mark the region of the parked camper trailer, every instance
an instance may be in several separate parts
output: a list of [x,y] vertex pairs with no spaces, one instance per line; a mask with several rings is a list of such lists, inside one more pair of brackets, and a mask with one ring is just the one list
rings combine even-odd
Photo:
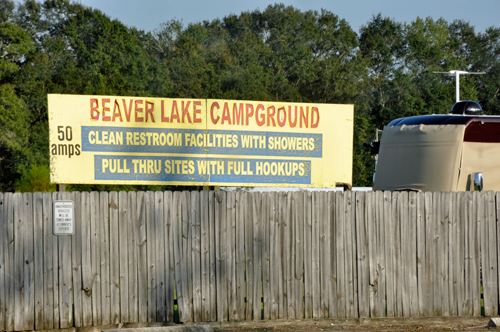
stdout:
[[[461,101],[454,105],[450,114],[444,115],[430,115],[418,116],[396,119],[391,122],[384,128],[378,152],[374,185],[374,190],[459,191],[467,191],[477,189],[500,191],[500,116],[484,116],[480,104],[473,101]],[[375,144],[371,144],[373,152]]]

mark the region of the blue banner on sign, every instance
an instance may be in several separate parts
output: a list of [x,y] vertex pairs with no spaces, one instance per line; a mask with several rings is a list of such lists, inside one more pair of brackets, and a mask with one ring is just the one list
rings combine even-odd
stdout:
[[267,132],[215,130],[200,130],[145,128],[82,126],[82,151],[99,152],[138,153],[193,154],[205,154],[266,156],[322,158],[322,134]]
[[171,181],[194,182],[256,183],[277,184],[311,184],[311,161],[293,160],[268,160],[224,158],[196,158],[174,157],[140,156],[122,156],[94,155],[95,180],[109,180],[158,181],[167,182]]

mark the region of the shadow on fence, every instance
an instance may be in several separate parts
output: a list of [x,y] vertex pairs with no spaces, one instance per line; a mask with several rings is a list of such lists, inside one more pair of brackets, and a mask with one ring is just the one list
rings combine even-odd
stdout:
[[[292,192],[266,193],[186,191],[182,192],[130,192],[0,193],[0,329],[8,331],[52,329],[133,322],[200,322],[234,320],[325,318],[498,315],[499,292],[498,243],[499,194],[491,192],[435,193],[397,192]],[[73,200],[75,205],[75,234],[71,236],[53,236],[52,231],[52,204],[53,200]]]

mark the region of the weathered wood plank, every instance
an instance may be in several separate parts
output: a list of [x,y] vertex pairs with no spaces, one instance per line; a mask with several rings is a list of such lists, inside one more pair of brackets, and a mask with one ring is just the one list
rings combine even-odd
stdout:
[[457,266],[457,259],[456,259],[459,248],[457,247],[456,240],[457,225],[456,220],[456,193],[451,193],[449,198],[450,202],[449,210],[450,209],[449,215],[448,232],[449,268],[448,289],[450,308],[449,308],[451,316],[457,316],[457,297],[456,290],[455,286],[457,282],[456,270]]
[[363,318],[365,317],[369,317],[369,277],[368,252],[367,227],[365,209],[365,200],[366,192],[359,191],[355,193],[355,207],[356,211],[355,215],[356,221],[355,225],[356,229],[357,262],[358,280],[357,286],[358,290],[359,306],[359,317]]
[[411,225],[413,225],[409,219],[409,201],[408,192],[401,192],[399,206],[400,210],[399,215],[399,220],[401,232],[400,242],[402,271],[403,273],[402,277],[403,281],[400,285],[403,289],[403,317],[410,317],[412,313],[411,310],[411,294],[410,273],[411,265],[414,264],[413,258],[411,255],[411,246],[414,245],[411,236]]
[[271,305],[271,319],[277,319],[280,317],[279,306],[280,290],[279,283],[280,285],[279,272],[281,269],[280,243],[279,224],[279,202],[277,193],[274,192],[269,195],[270,201],[270,259],[271,257],[270,264],[271,268],[270,270],[271,280],[270,284],[272,304]]
[[418,304],[418,294],[417,271],[417,248],[418,244],[417,239],[417,232],[416,225],[417,219],[416,200],[417,192],[409,192],[407,204],[408,204],[408,215],[409,237],[408,248],[409,246],[409,258],[408,256],[409,264],[409,272],[410,316],[418,316],[419,311]]
[[164,217],[163,192],[157,191],[150,194],[154,199],[154,228],[155,236],[154,240],[156,253],[155,258],[155,264],[156,296],[156,322],[166,322],[166,310],[165,306],[166,286],[165,251],[165,236]]
[[[82,282],[81,295],[83,319],[83,326],[92,326],[92,300],[91,296],[92,282],[92,270],[91,249],[90,208],[90,192],[81,192],[81,226],[82,262],[81,266],[82,276]],[[44,229],[44,235],[46,230]]]
[[[179,317],[180,322],[184,320],[185,312],[184,302],[183,298],[184,292],[184,284],[182,260],[182,232],[181,221],[182,223],[181,215],[182,211],[180,206],[181,202],[181,193],[177,191],[173,193],[172,215],[173,219],[172,226],[172,238],[174,245],[174,273],[176,290],[176,294]],[[149,250],[149,245],[148,248],[148,255],[150,255]],[[150,234],[148,230],[148,240]],[[151,263],[148,264],[151,268]],[[149,270],[150,274],[151,270]]]
[[433,311],[434,306],[433,297],[433,264],[434,260],[433,253],[433,247],[434,241],[433,237],[434,233],[434,229],[433,225],[434,221],[433,204],[432,193],[427,191],[424,195],[425,228],[425,236],[426,240],[425,245],[424,287],[424,297],[423,301],[425,304],[424,309],[421,313],[422,316],[430,316]]
[[[6,308],[5,295],[5,259],[6,253],[4,253],[7,242],[6,219],[5,213],[6,209],[4,209],[5,205],[4,194],[0,192],[0,329],[5,331],[5,312]],[[40,318],[41,311],[39,305],[35,307],[35,317],[37,323]],[[41,247],[41,241],[38,241],[35,245],[35,255],[40,255]],[[38,214],[34,219],[39,229],[40,222],[36,222],[41,219]],[[43,283],[43,273],[37,275]],[[39,201],[41,198],[40,193],[34,193],[39,196]],[[43,293],[41,299],[43,302]],[[35,300],[39,300],[38,296]],[[36,252],[39,245],[38,252]],[[35,227],[35,232],[37,229]]]
[[214,213],[215,225],[216,257],[217,293],[217,322],[228,321],[228,300],[227,296],[228,292],[227,287],[227,262],[226,258],[227,254],[227,226],[226,215],[227,207],[226,192],[214,192],[214,199],[215,209]]
[[305,307],[305,318],[309,319],[313,318],[312,279],[312,194],[309,190],[304,193],[304,271]]
[[120,240],[119,244],[120,248],[120,253],[119,257],[120,265],[120,269],[119,273],[120,277],[120,322],[130,322],[129,292],[130,288],[129,281],[129,272],[128,268],[129,264],[129,259],[128,255],[130,255],[128,233],[128,215],[130,211],[128,206],[129,202],[127,192],[119,191],[119,202],[118,206],[119,210],[119,236]]
[[409,272],[411,261],[409,246],[411,246],[410,233],[410,227],[408,217],[408,192],[400,192],[398,205],[399,213],[399,220],[401,232],[400,240],[401,258],[400,262],[402,269],[401,280],[403,281],[398,285],[402,290],[402,312],[404,317],[408,317],[411,315],[410,306],[410,287]]
[[313,312],[313,318],[321,318],[321,305],[320,298],[321,300],[320,267],[320,211],[319,192],[312,192],[312,237],[311,241],[312,255],[312,270],[311,274],[312,290]]
[[106,325],[111,323],[111,312],[110,279],[110,257],[109,228],[109,192],[100,192],[100,199],[99,213],[100,217],[99,227],[100,237],[100,245],[101,259],[100,263],[101,267],[101,284],[102,306],[102,324]]
[[138,318],[139,322],[148,322],[148,266],[147,243],[147,227],[146,216],[145,193],[144,191],[138,191],[136,195],[136,217],[134,221],[137,232],[138,260]]
[[442,282],[442,316],[450,316],[449,289],[448,285],[449,281],[449,254],[449,249],[448,245],[449,236],[448,234],[450,218],[450,192],[444,192],[441,194],[442,214],[441,224],[437,225],[441,228],[441,239],[440,253],[441,257],[440,274]]
[[101,290],[100,253],[100,249],[99,210],[99,193],[94,191],[90,193],[90,229],[91,235],[90,239],[91,257],[91,269],[92,279],[90,287],[91,291],[93,326],[102,325]]
[[344,243],[345,235],[345,223],[344,196],[342,192],[336,192],[336,216],[335,220],[336,234],[336,253],[335,253],[337,260],[336,268],[337,272],[337,302],[338,318],[346,318],[346,277],[345,241]]
[[209,320],[213,322],[217,321],[217,292],[216,255],[216,251],[217,245],[215,241],[215,217],[214,208],[215,196],[213,191],[208,192],[208,209],[209,217],[208,221],[209,225],[209,247],[210,265],[209,278],[210,296],[209,300],[210,310],[210,318]]
[[101,295],[102,317],[102,324],[104,325],[111,324],[111,288],[109,276],[109,266],[110,268],[109,252],[109,193],[104,191],[100,193],[99,212],[100,217],[99,220],[99,229],[101,244],[101,259],[100,263],[101,267]]
[[465,294],[465,287],[464,283],[465,269],[465,241],[464,237],[465,231],[465,224],[463,216],[465,209],[463,202],[464,192],[460,192],[456,194],[456,224],[457,224],[455,236],[456,242],[456,255],[455,253],[456,261],[456,267],[454,275],[456,279],[454,286],[456,289],[457,298],[456,296],[457,306],[457,316],[464,316]]
[[426,309],[425,306],[425,271],[424,271],[426,264],[425,245],[426,247],[425,226],[425,197],[423,192],[416,192],[416,234],[418,246],[417,247],[417,281],[418,303],[418,315],[423,316]]
[[[58,298],[59,300],[59,282],[58,275],[59,273],[58,268],[59,264],[58,259],[58,246],[59,248],[57,236],[53,236],[52,248],[53,266],[53,281],[54,303],[54,324],[55,328],[60,328],[60,310],[59,303]],[[52,202],[59,199],[59,193],[55,191],[52,195]]]
[[[156,243],[156,229],[157,229],[154,204],[155,200],[153,192],[149,191],[144,194],[144,201],[146,228],[146,234],[147,240],[146,244],[147,250],[147,282],[148,286],[147,291],[148,302],[147,313],[149,322],[156,322],[157,316],[157,298],[158,294],[157,289],[157,260],[156,256],[157,252]],[[179,306],[179,315],[183,307],[179,300],[178,302]],[[177,292],[178,300],[181,293],[178,287],[178,294]],[[181,222],[180,220],[176,220],[176,224]],[[179,264],[180,262],[180,256],[179,258]]]
[[[24,320],[25,324],[25,330],[33,330],[34,328],[35,317],[34,312],[34,239],[35,235],[34,230],[33,193],[23,193],[23,204],[26,216],[26,235],[24,247],[24,263],[25,294],[24,299],[26,308]],[[67,250],[66,257],[67,261],[71,263],[71,256],[67,256],[71,254],[71,242],[69,242],[69,249],[67,245],[65,248]],[[71,264],[67,264],[65,272],[69,273],[69,281],[66,279],[71,288]],[[71,313],[71,320],[73,316]]]
[[[59,245],[58,250],[59,258],[58,256],[59,288],[59,297],[60,319],[60,328],[66,328],[73,327],[73,302],[72,289],[71,272],[72,274],[71,265],[71,246],[72,236],[68,235],[58,236]],[[59,200],[70,200],[71,198],[69,192],[63,192],[59,194]],[[28,274],[26,280],[32,280],[32,276]],[[25,251],[25,260],[27,263],[30,259],[26,255]],[[32,248],[28,248],[28,253],[32,252]],[[32,306],[30,304],[26,303],[27,308]],[[25,241],[25,250],[27,249]]]
[[330,214],[328,208],[328,192],[319,192],[319,200],[320,208],[319,212],[320,238],[320,266],[321,288],[321,316],[325,318],[329,318],[329,295],[330,273],[331,269],[330,262],[330,221]]
[[481,205],[484,203],[480,200],[481,192],[473,192],[472,197],[472,206],[470,219],[469,222],[470,228],[469,241],[469,246],[471,261],[470,271],[471,295],[473,311],[473,316],[480,316],[481,314],[480,269],[480,258],[479,254],[480,250],[480,234],[477,222],[480,219],[479,214],[482,209]]
[[245,253],[244,248],[245,240],[244,236],[245,228],[245,212],[247,207],[246,204],[245,193],[239,190],[236,194],[236,204],[235,208],[236,212],[235,227],[235,257],[236,289],[236,310],[234,318],[237,321],[245,319],[245,277]]
[[[4,228],[6,240],[4,243],[5,271],[5,328],[8,332],[14,330],[14,313],[15,307],[14,284],[15,275],[14,254],[15,254],[14,247],[14,206],[13,193],[5,193],[4,198],[5,205],[4,212]],[[51,305],[50,311],[44,312],[44,319],[47,315],[49,320],[44,322],[49,326],[53,327],[53,308]],[[52,260],[49,260],[44,267],[48,267]],[[44,270],[44,275],[48,274],[49,270]],[[47,283],[47,290],[52,284]],[[50,309],[45,307],[47,307],[44,301],[44,309]],[[49,203],[44,202],[47,206]]]
[[[496,232],[497,240],[498,241],[500,241],[500,192],[495,193],[495,202],[496,220],[495,220],[497,228]],[[500,291],[500,246],[498,242],[497,241],[497,245],[495,248],[496,250],[494,251],[497,258],[497,269],[496,273],[497,283],[497,287]]]
[[295,261],[294,268],[294,298],[296,319],[304,319],[304,313],[303,296],[304,290],[303,286],[304,278],[304,194],[301,192],[294,192],[292,206],[294,218],[294,242],[295,247],[294,249],[295,253],[294,257]]
[[253,246],[253,260],[254,258],[253,278],[254,284],[252,297],[253,299],[253,320],[261,320],[261,307],[262,303],[261,299],[262,293],[262,248],[263,236],[262,227],[263,223],[262,214],[262,193],[253,193],[251,196],[252,202],[252,206]]
[[286,192],[286,220],[285,224],[286,238],[286,242],[285,249],[287,250],[286,257],[287,261],[286,270],[286,278],[287,286],[286,291],[287,295],[286,299],[287,303],[287,315],[288,319],[296,319],[297,313],[296,314],[295,291],[295,234],[296,230],[294,221],[293,200],[293,192]]
[[244,228],[244,244],[245,266],[245,272],[246,288],[245,292],[246,296],[246,304],[243,319],[248,320],[252,320],[254,284],[254,268],[253,245],[253,199],[251,193],[248,193],[243,196],[245,207],[243,224]]
[[376,294],[378,290],[378,278],[376,270],[376,250],[377,244],[376,237],[374,236],[376,227],[375,223],[376,217],[376,192],[367,193],[366,200],[366,222],[369,236],[368,238],[368,247],[369,269],[369,292],[370,314],[371,317],[379,317],[378,308],[376,304]]
[[398,259],[400,254],[399,239],[397,235],[398,226],[397,228],[398,216],[396,209],[398,202],[399,193],[395,192],[391,195],[391,191],[385,191],[383,194],[384,223],[381,224],[387,237],[384,243],[385,248],[384,248],[386,264],[386,275],[387,287],[386,291],[387,311],[387,317],[394,317],[397,315],[397,311],[401,298],[397,292],[398,281],[398,267],[399,263]]
[[387,264],[392,264],[394,268],[393,276],[394,280],[394,284],[392,286],[387,282],[388,288],[392,288],[392,292],[394,293],[394,315],[398,317],[403,317],[403,294],[402,290],[404,283],[404,273],[403,266],[404,268],[403,255],[402,257],[403,252],[401,244],[402,229],[402,225],[400,221],[401,217],[401,210],[400,206],[402,198],[401,197],[400,192],[392,192],[392,200],[391,207],[387,213],[389,213],[391,217],[389,219],[386,215],[385,218],[391,220],[390,225],[391,229],[390,236],[393,239],[387,239],[386,242],[392,242],[392,252],[390,256],[388,256]]
[[262,231],[263,235],[262,256],[262,262],[263,302],[264,320],[269,320],[271,317],[271,308],[272,304],[271,287],[271,268],[270,264],[271,258],[270,239],[271,221],[270,204],[270,200],[269,193],[262,193]]
[[[44,329],[43,312],[44,308],[43,304],[44,274],[43,256],[44,258],[43,245],[43,201],[42,193],[38,192],[33,194],[34,224],[34,278],[35,282],[34,287],[35,294],[34,303],[35,324],[34,329]],[[76,290],[81,289],[81,270],[75,257],[72,261],[74,270],[75,270],[73,283],[74,283],[75,308],[80,309],[75,312],[75,326],[81,326],[81,307],[80,292]],[[3,266],[0,269],[0,300],[2,304],[0,304],[0,321],[5,323],[5,307],[2,306],[5,302],[5,291],[4,287],[5,281],[4,277],[5,265],[3,261],[4,240],[0,246],[0,264]],[[5,220],[0,222],[0,237],[6,236],[5,224]],[[75,201],[75,218],[79,221],[79,216],[76,212],[80,212]],[[3,218],[4,214],[2,210],[5,205],[0,204],[0,218]],[[4,324],[0,322],[0,328],[5,328]],[[80,264],[81,266],[81,246],[80,248]],[[0,194],[0,202],[3,198],[2,194]],[[72,250],[73,255],[76,255],[75,250]]]
[[383,192],[375,192],[375,209],[376,213],[375,222],[375,230],[374,235],[376,236],[375,259],[375,270],[376,278],[373,285],[376,285],[377,289],[375,297],[374,317],[382,317],[384,314],[386,289],[385,276],[386,278],[385,270],[386,266],[385,261],[384,249],[385,243],[384,229],[383,225],[384,221],[384,196]]
[[464,280],[465,288],[464,293],[463,314],[467,316],[472,316],[473,309],[472,308],[472,293],[470,281],[471,273],[471,259],[472,261],[470,246],[470,236],[471,232],[470,225],[470,219],[472,215],[471,208],[472,210],[472,193],[468,192],[467,193],[463,193],[461,205],[462,207],[461,213],[462,213],[461,217],[463,225],[464,233],[463,237],[464,239]]
[[226,219],[227,223],[226,230],[226,270],[227,298],[229,309],[228,319],[231,321],[237,320],[237,286],[236,281],[235,256],[236,227],[236,193],[232,192],[227,193]]
[[433,192],[433,207],[434,211],[433,226],[434,231],[433,244],[434,251],[433,256],[434,265],[433,266],[433,286],[434,284],[433,297],[434,309],[431,315],[441,316],[443,311],[442,299],[443,285],[442,274],[441,276],[443,262],[440,250],[442,249],[442,229],[441,225],[442,219],[441,196],[441,192]]
[[[494,192],[490,191],[485,192],[486,205],[485,207],[487,212],[485,229],[486,233],[486,237],[482,240],[488,244],[488,259],[483,269],[488,272],[489,278],[485,288],[483,285],[484,300],[485,306],[485,316],[493,316],[498,314],[498,281],[497,272],[498,268],[497,257],[497,240],[496,235],[497,231],[496,218],[495,199]],[[490,311],[486,312],[486,303],[489,302]]]
[[289,214],[287,199],[287,192],[279,192],[279,205],[280,249],[281,264],[280,267],[280,297],[279,306],[280,318],[284,319],[288,319],[289,315],[288,308],[288,286],[289,260],[288,254],[290,243],[290,229],[288,220]]
[[173,224],[175,221],[173,214],[173,194],[169,190],[163,193],[164,220],[165,236],[165,241],[164,245],[165,251],[166,287],[166,306],[165,304],[166,311],[166,318],[167,322],[174,322],[174,288],[175,283],[174,272],[174,252],[173,229]]
[[344,208],[345,218],[344,225],[345,229],[344,238],[345,258],[346,270],[345,268],[346,284],[346,316],[349,318],[357,317],[357,310],[354,308],[357,307],[357,300],[355,300],[356,294],[355,295],[356,282],[355,269],[354,265],[355,245],[353,234],[353,225],[354,227],[353,216],[352,191],[346,191],[344,194]]
[[277,226],[277,250],[276,252],[279,257],[279,263],[276,270],[278,277],[278,306],[279,318],[286,319],[287,315],[286,308],[286,286],[285,279],[286,275],[285,268],[286,264],[284,254],[284,221],[286,217],[285,201],[283,192],[279,192],[277,199],[277,220],[276,218]]
[[192,246],[191,223],[189,210],[191,205],[191,197],[189,191],[183,191],[183,198],[181,201],[181,206],[183,211],[182,216],[183,238],[183,250],[185,267],[184,272],[185,270],[186,283],[185,294],[188,295],[184,297],[184,301],[186,309],[186,322],[193,322],[193,266],[192,261],[193,261],[191,252],[193,247]]
[[385,244],[384,221],[385,220],[384,213],[384,201],[385,201],[383,192],[376,192],[377,200],[376,208],[377,212],[376,227],[377,245],[377,264],[376,262],[378,277],[378,282],[377,303],[379,315],[384,316],[385,301],[386,293],[386,261],[384,252]]
[[24,252],[23,248],[24,244],[24,236],[21,235],[26,233],[25,210],[22,205],[22,193],[14,193],[13,198],[13,210],[14,232],[14,312],[14,328],[16,331],[20,331],[24,330],[24,323],[23,319],[25,312],[24,299],[25,293],[23,292],[25,280],[24,275],[23,266]]
[[192,271],[191,264],[192,260],[191,253],[192,248],[191,246],[192,242],[191,238],[190,215],[190,197],[188,191],[182,191],[180,199],[180,205],[181,209],[180,214],[181,220],[180,225],[181,229],[180,238],[182,254],[180,263],[181,281],[181,292],[177,293],[179,298],[179,293],[182,295],[180,297],[183,303],[184,310],[183,317],[179,319],[183,322],[193,322],[192,284]]
[[110,322],[117,325],[120,321],[120,276],[119,265],[120,261],[119,250],[120,243],[119,230],[119,216],[118,203],[119,205],[118,193],[113,191],[109,193],[109,218],[110,250],[110,304],[111,308],[110,317]]
[[208,203],[209,191],[202,191],[200,194],[200,206],[201,248],[201,279],[202,319],[203,322],[211,321],[211,306],[210,271],[211,265],[210,256],[210,222],[209,207]]
[[138,322],[139,311],[138,306],[138,231],[136,227],[136,218],[137,200],[135,191],[128,192],[128,212],[127,216],[128,234],[128,258],[129,262],[128,271],[129,276],[128,280],[129,284],[128,300],[129,308],[129,322]]
[[190,206],[190,229],[192,244],[191,254],[192,260],[193,295],[193,321],[198,322],[202,321],[202,293],[201,289],[202,285],[201,272],[201,232],[200,203],[200,196],[199,192],[193,191],[189,194],[191,195]]
[[[337,257],[336,234],[336,199],[335,192],[330,191],[327,198],[328,200],[328,206],[329,220],[330,224],[328,236],[330,237],[330,246],[329,251],[330,255],[329,260],[330,264],[328,298],[329,296],[329,318],[338,318],[337,299],[337,279],[338,281],[337,272]],[[302,203],[304,202],[302,198]],[[302,207],[303,210],[303,204]]]
[[[43,316],[45,329],[51,329],[55,328],[54,319],[54,263],[54,258],[52,254],[52,250],[54,237],[52,234],[52,197],[50,193],[43,193],[43,226],[44,230],[43,234],[44,238],[43,242],[44,262],[44,312]],[[6,324],[7,322],[6,330],[13,330],[13,324],[10,328],[9,315],[9,307],[7,307]],[[7,220],[10,223],[12,216]],[[9,241],[12,239],[9,235]],[[10,305],[8,301],[6,305]],[[9,284],[7,279],[7,285]],[[92,322],[90,318],[90,323]]]

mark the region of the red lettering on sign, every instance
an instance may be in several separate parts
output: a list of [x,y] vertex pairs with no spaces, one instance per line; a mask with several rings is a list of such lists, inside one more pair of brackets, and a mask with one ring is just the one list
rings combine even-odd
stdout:
[[220,118],[218,115],[215,119],[214,116],[214,109],[217,108],[217,110],[221,108],[217,102],[214,102],[211,107],[211,111],[210,109],[211,115],[211,120],[213,124],[217,124]]
[[189,108],[191,101],[187,101],[187,104],[183,104],[186,102],[184,101],[181,102],[182,112],[182,123],[185,123],[185,118],[187,114],[188,122],[188,123],[192,123],[191,118],[189,112]]
[[228,121],[229,124],[232,124],[231,121],[229,110],[228,103],[226,102],[225,101],[224,105],[222,117],[221,123],[222,125],[226,122],[224,121]]
[[275,106],[271,106],[267,108],[267,124],[268,128],[270,125],[270,121],[272,121],[272,126],[275,127],[276,127],[276,123],[274,119],[275,113]]
[[[320,118],[320,116],[319,111],[317,107],[312,107],[311,114],[311,128],[317,128],[319,124]],[[315,118],[315,113],[317,116],[316,120]]]
[[201,107],[201,101],[194,101],[193,104],[193,122],[196,123],[200,123],[202,122],[201,115],[201,109],[196,106]]
[[155,122],[154,115],[153,116],[154,107],[154,103],[147,101],[146,102],[146,122],[148,122],[149,116],[150,114],[151,118],[151,121],[154,122]]
[[237,104],[236,102],[233,106],[233,124],[236,125],[243,125],[244,121],[244,104],[242,103],[239,104],[239,109]]
[[[282,107],[278,109],[277,119],[278,123],[278,124],[280,127],[284,127],[286,123],[286,112],[285,107]],[[282,115],[279,113],[283,113]]]
[[131,116],[133,100],[130,100],[129,107],[127,111],[127,107],[125,99],[123,99],[123,102],[124,110],[127,122],[130,122],[130,116]]
[[99,118],[100,113],[99,112],[97,109],[98,107],[98,100],[96,99],[91,99],[90,102],[90,111],[91,119],[96,120],[100,119]]
[[164,114],[164,100],[161,100],[161,122],[169,122],[169,117],[165,117]]
[[255,111],[256,121],[257,125],[259,126],[263,126],[265,123],[265,115],[264,113],[260,114],[259,115],[259,111],[264,111],[265,109],[265,108],[262,104],[258,104]]
[[141,107],[143,102],[142,100],[136,100],[135,103],[135,122],[144,122],[144,118],[140,116],[138,114],[143,112],[143,108]]
[[251,104],[246,104],[246,124],[248,127],[249,123],[249,118],[253,116],[254,112],[253,105]]
[[105,113],[110,111],[110,108],[105,105],[110,102],[110,101],[109,97],[108,99],[102,99],[102,121],[111,121],[111,117],[106,115],[107,114]]
[[305,107],[305,113],[303,108],[301,105],[300,110],[300,122],[299,127],[302,128],[303,126],[303,122],[304,120],[305,127],[308,128],[309,126],[308,122],[309,116],[309,107]]
[[174,99],[172,107],[171,115],[170,119],[172,123],[174,119],[177,119],[177,123],[180,123],[180,120],[178,110],[177,103]]
[[119,118],[120,122],[123,122],[121,111],[119,104],[117,99],[115,99],[114,103],[113,118],[113,122],[115,122],[116,118]]

